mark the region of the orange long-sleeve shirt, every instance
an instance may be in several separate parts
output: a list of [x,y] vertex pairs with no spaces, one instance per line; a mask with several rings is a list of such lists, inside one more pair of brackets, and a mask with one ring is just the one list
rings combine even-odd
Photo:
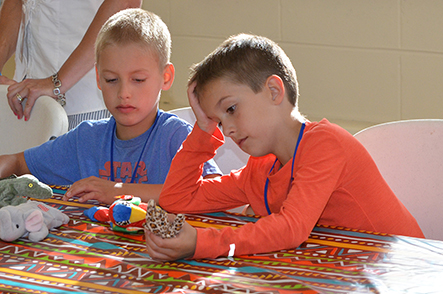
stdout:
[[264,199],[264,188],[267,176],[269,178],[268,201],[272,214],[235,230],[231,228],[217,229],[197,229],[197,246],[193,258],[213,258],[228,254],[231,244],[235,244],[235,255],[249,254],[294,248],[306,240],[316,224],[333,225],[408,236],[424,237],[416,221],[394,194],[380,174],[373,160],[363,146],[348,132],[324,119],[320,122],[307,122],[306,127],[295,158],[294,171],[294,181],[290,183],[292,160],[280,168],[278,161],[270,175],[269,172],[276,158],[273,154],[262,157],[251,157],[245,167],[216,179],[203,180],[201,176],[202,164],[215,155],[215,151],[223,142],[223,137],[218,128],[212,136],[195,126],[173,161],[159,200],[162,207],[170,212],[181,213],[197,213],[219,211],[233,208],[249,203],[256,214],[267,215]]

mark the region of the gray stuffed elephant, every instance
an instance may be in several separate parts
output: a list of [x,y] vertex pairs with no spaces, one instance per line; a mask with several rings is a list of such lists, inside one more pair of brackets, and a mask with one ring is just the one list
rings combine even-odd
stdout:
[[25,237],[27,236],[30,241],[37,242],[42,240],[49,234],[49,230],[60,226],[69,222],[69,217],[65,214],[58,210],[41,202],[29,200],[28,202],[15,206],[6,206],[0,209],[0,239],[9,242],[13,241],[21,237]]

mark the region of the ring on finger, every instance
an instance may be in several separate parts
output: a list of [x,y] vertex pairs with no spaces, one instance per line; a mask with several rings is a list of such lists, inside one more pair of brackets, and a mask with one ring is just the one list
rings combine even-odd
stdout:
[[21,103],[23,99],[23,98],[18,92],[16,95],[17,100]]

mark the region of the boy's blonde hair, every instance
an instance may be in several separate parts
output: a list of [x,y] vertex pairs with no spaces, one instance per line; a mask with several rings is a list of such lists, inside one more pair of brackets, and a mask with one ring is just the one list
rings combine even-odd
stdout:
[[195,90],[198,98],[198,92],[202,90],[209,82],[221,78],[226,78],[234,83],[238,83],[247,85],[256,93],[261,91],[267,78],[272,75],[278,75],[283,81],[289,101],[295,107],[297,107],[298,101],[298,84],[295,70],[290,60],[283,50],[274,42],[267,38],[259,36],[244,34],[240,34],[231,37],[225,41],[202,61],[191,68],[191,72],[189,80],[189,85],[194,82],[198,83]]
[[109,45],[117,44],[122,45],[130,43],[137,43],[145,46],[157,56],[161,71],[170,61],[171,49],[171,38],[170,33],[165,23],[155,14],[139,8],[121,10],[109,18],[102,27],[98,35],[95,46],[95,54],[96,62],[98,62],[101,52]]

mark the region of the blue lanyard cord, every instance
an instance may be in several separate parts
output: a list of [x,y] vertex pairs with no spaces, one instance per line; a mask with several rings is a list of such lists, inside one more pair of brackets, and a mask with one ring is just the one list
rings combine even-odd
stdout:
[[[305,127],[305,123],[302,123],[298,138],[294,152],[292,160],[291,176],[290,183],[291,184],[294,179],[293,175],[295,159],[296,153],[298,149],[299,144],[302,138]],[[264,201],[266,209],[269,215],[271,214],[271,213],[268,202],[267,194],[269,182],[269,178],[267,177],[264,190]],[[273,170],[278,159],[276,159],[273,164],[268,174],[268,177],[272,170]]]
[[[133,171],[133,172],[130,184],[135,182],[136,173],[143,155],[151,134],[152,134],[153,131],[158,120],[159,116],[157,112],[156,118],[152,126],[151,126],[149,134],[145,142],[141,152],[139,158]],[[114,125],[112,134],[111,139],[110,164],[110,170],[111,168],[110,175],[110,181],[114,181],[113,157],[114,145],[114,139],[116,127],[116,122]]]

